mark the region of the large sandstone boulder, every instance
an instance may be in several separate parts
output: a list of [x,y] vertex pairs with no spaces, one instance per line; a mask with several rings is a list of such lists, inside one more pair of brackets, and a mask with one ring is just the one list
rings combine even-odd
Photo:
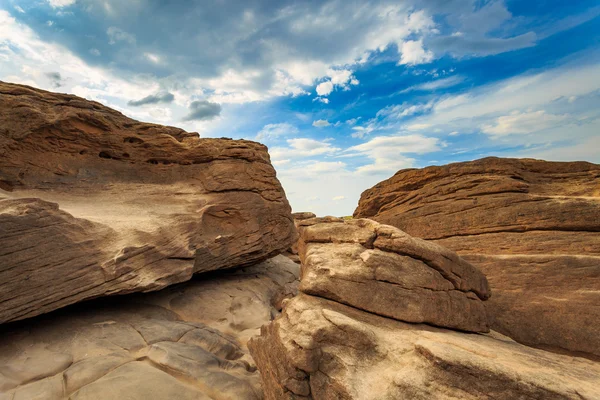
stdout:
[[170,127],[138,122],[100,104],[73,96],[47,92],[23,86],[0,82],[0,323],[35,316],[82,300],[105,295],[157,290],[171,284],[188,280],[195,273],[252,264],[282,252],[295,242],[296,235],[290,207],[272,166],[265,146],[250,141],[221,139],[199,139],[197,134]]
[[183,399],[258,400],[263,398],[259,374],[245,346],[248,338],[259,333],[260,327],[278,314],[283,299],[296,295],[299,267],[282,255],[250,267],[207,274],[157,292],[100,299],[67,307],[51,313],[0,327],[0,399],[17,400],[102,400],[106,399],[157,400]]
[[492,328],[522,343],[560,351],[582,352],[589,355],[600,356],[600,335],[596,326],[600,316],[600,199],[600,165],[583,162],[548,162],[536,160],[487,158],[477,161],[420,169],[403,170],[363,193],[354,217],[371,218],[379,222],[395,226],[412,235],[434,241],[455,251],[482,270],[487,276],[494,295],[486,305]]
[[489,332],[483,301],[489,299],[490,293],[485,276],[475,268],[452,252],[436,244],[412,237],[394,227],[382,225],[370,220],[364,219],[346,221],[334,218],[318,219],[305,220],[300,223],[299,255],[302,262],[302,275],[300,290],[305,293],[330,299],[380,315],[408,322],[429,324],[474,332]]
[[282,315],[263,328],[261,336],[251,341],[249,347],[261,374],[266,400],[309,399],[321,400],[338,399],[350,400],[435,399],[499,399],[590,400],[600,398],[600,364],[587,359],[560,355],[524,346],[504,337],[461,333],[424,325],[410,324],[372,314],[323,298],[301,294],[285,303]]

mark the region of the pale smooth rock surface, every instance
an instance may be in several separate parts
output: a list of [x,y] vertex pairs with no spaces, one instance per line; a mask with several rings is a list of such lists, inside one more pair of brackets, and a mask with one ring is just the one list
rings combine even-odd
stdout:
[[600,365],[588,359],[566,356],[527,347],[499,335],[466,334],[424,325],[410,324],[372,314],[322,298],[301,294],[285,303],[281,316],[263,328],[261,336],[252,340],[249,347],[261,373],[266,400],[297,399],[325,400],[330,399],[379,400],[390,399],[551,399],[600,399]]
[[363,193],[354,216],[373,219],[381,223],[392,225],[414,236],[432,240],[455,251],[482,270],[489,280],[494,296],[485,304],[492,328],[522,343],[562,352],[585,355],[596,358],[600,355],[600,334],[597,327],[600,316],[600,165],[583,162],[548,162],[539,160],[486,158],[481,160],[420,169],[401,170],[391,178],[378,184]]
[[454,253],[436,244],[412,237],[396,228],[365,219],[347,221],[332,218],[303,220],[300,225],[299,253],[302,264],[302,275],[300,290],[305,293],[337,301],[369,312],[407,322],[424,323],[466,331],[486,333],[489,329],[483,301],[489,299],[490,293],[485,276],[469,263],[463,260]]
[[283,300],[297,294],[299,267],[283,255],[252,266],[206,274],[158,292],[101,299],[75,305],[44,315],[0,327],[0,399],[14,400],[49,399],[133,399],[138,400],[203,399],[226,400],[264,398],[259,375],[245,345],[248,338],[259,333],[260,327],[278,316]]
[[266,146],[251,141],[223,139],[199,139],[198,135],[176,128],[138,122],[100,104],[74,96],[48,92],[24,86],[0,82],[0,250],[0,323],[27,318],[87,299],[108,295],[152,291],[189,279],[195,273],[253,264],[283,252],[296,241],[296,233],[290,207],[270,161]]

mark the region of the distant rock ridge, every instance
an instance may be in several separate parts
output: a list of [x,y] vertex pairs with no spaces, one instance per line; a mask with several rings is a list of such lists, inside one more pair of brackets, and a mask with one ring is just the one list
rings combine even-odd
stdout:
[[107,295],[156,290],[188,279],[195,273],[252,264],[281,253],[296,241],[296,233],[289,205],[264,145],[246,140],[200,139],[197,133],[189,133],[177,128],[138,122],[98,103],[70,95],[53,93],[24,86],[0,82],[0,323],[34,316],[86,299]]
[[403,170],[363,193],[354,215],[358,218],[371,218],[381,223],[393,225],[412,235],[436,242],[455,251],[482,270],[489,280],[494,296],[486,305],[492,328],[520,342],[545,348],[600,356],[600,337],[594,323],[600,319],[600,242],[600,165],[584,162],[552,162],[529,159],[492,158],[420,169]]

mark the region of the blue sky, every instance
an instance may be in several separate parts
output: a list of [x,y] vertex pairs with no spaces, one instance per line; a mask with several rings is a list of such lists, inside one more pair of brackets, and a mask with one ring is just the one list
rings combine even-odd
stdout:
[[0,0],[0,80],[26,84],[50,90],[72,93],[104,103],[136,119],[182,127],[206,137],[227,137],[257,140],[269,146],[271,157],[294,211],[313,211],[320,215],[352,215],[361,192],[403,168],[414,168],[491,156],[522,157],[600,162],[600,6],[596,0],[455,0],[333,1],[183,0],[176,2],[152,0]]

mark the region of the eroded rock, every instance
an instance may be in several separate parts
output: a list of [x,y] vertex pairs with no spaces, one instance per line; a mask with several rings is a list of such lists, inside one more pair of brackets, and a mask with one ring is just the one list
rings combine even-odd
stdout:
[[600,251],[600,165],[583,162],[548,162],[539,160],[487,158],[475,161],[421,169],[401,170],[389,179],[364,192],[354,215],[397,227],[411,235],[432,240],[455,251],[482,270],[487,276],[494,295],[486,305],[492,328],[522,343],[560,351],[583,352],[593,357],[600,356],[600,338],[595,321],[600,320]]
[[24,86],[0,82],[0,258],[0,323],[31,317],[83,300],[106,295],[153,291],[189,279],[195,273],[252,264],[280,253],[294,243],[296,235],[289,205],[272,166],[265,146],[245,140],[205,139],[176,128],[138,122],[100,104],[69,95],[52,93]]
[[[189,281],[157,292],[102,299],[75,305],[44,315],[0,327],[0,399],[142,399],[176,399],[255,400],[264,398],[259,375],[246,347],[246,340],[278,314],[283,300],[297,294],[299,267],[283,255],[258,264],[234,270],[222,271],[196,277]],[[238,298],[254,300],[234,307]],[[243,314],[247,317],[242,324],[235,313]]]
[[414,399],[597,399],[600,395],[600,365],[589,360],[560,355],[527,347],[508,339],[499,339],[486,335],[461,333],[424,325],[410,324],[372,314],[322,298],[301,294],[286,303],[281,316],[263,328],[261,336],[248,343],[261,373],[266,399],[274,400],[287,399],[342,399],[369,400],[409,398]]
[[347,221],[332,219],[305,220],[300,229],[299,252],[302,263],[302,275],[300,290],[305,293],[330,299],[380,315],[412,323],[425,323],[467,331],[485,332],[489,330],[483,302],[491,295],[484,275],[453,252],[433,243],[411,237],[398,229],[365,219]]

